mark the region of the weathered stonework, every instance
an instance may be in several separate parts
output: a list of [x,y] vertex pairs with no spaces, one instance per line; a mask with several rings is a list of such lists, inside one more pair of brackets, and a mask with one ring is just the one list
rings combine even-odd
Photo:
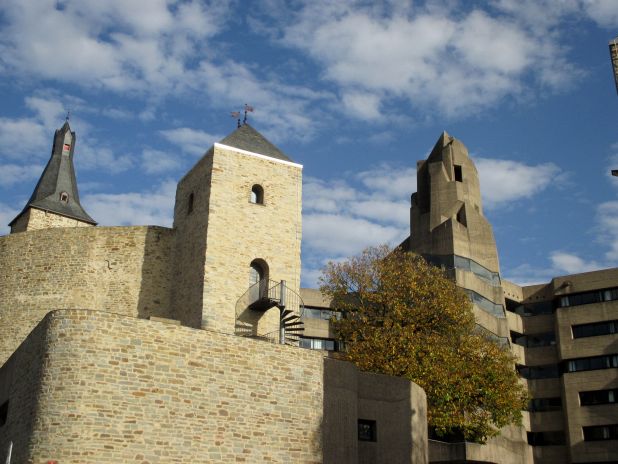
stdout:
[[51,212],[35,208],[29,208],[11,225],[11,233],[53,228],[84,227],[93,227],[94,225],[86,222]]
[[[299,349],[234,335],[237,327],[237,301],[250,289],[251,263],[258,260],[272,283],[285,282],[290,295],[300,294],[301,191],[303,170],[252,128],[244,126],[224,140],[232,144],[215,144],[178,184],[173,227],[81,227],[96,224],[81,208],[67,156],[72,153],[74,137],[66,124],[57,134],[49,167],[60,160],[67,187],[60,191],[52,168],[45,172],[30,201],[50,202],[62,212],[67,203],[58,202],[58,193],[68,192],[85,221],[29,206],[12,222],[12,235],[0,237],[0,365],[0,405],[9,404],[6,424],[0,424],[0,457],[13,442],[12,462],[39,463],[54,460],[63,463],[173,462],[381,463],[427,463],[426,400],[423,390],[407,380],[363,373],[350,364],[329,358],[327,352]],[[280,331],[279,311],[275,305],[265,312],[250,309],[242,299],[241,310],[252,315],[256,335]],[[377,421],[377,442],[358,442],[358,419]],[[289,296],[276,302],[281,308],[298,310],[298,301]],[[252,201],[253,186],[260,185],[260,201]],[[324,334],[329,336],[328,321],[320,321]]]
[[[268,462],[291,463],[426,463],[425,395],[422,389],[406,380],[358,372],[351,364],[325,358],[326,353],[283,346],[245,338],[94,311],[64,310],[49,313],[0,371],[0,404],[10,399],[7,424],[0,428],[0,450],[6,450],[10,440],[14,443],[12,462],[39,463],[54,459],[61,463],[157,463]],[[359,445],[356,436],[357,416],[377,420],[379,441]]]
[[170,317],[171,257],[172,230],[161,227],[125,227],[51,228],[0,237],[0,338],[0,363],[4,362],[49,310],[71,308],[94,309],[143,318],[154,316]]

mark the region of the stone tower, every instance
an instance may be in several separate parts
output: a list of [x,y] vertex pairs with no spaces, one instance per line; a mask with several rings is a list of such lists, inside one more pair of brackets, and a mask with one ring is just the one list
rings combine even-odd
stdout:
[[[254,283],[261,279],[277,282],[284,280],[291,291],[299,294],[300,276],[301,212],[302,166],[293,162],[276,147],[249,125],[245,124],[213,146],[205,155],[180,181],[177,189],[174,215],[175,243],[175,293],[172,297],[175,317],[187,325],[229,333],[235,333],[237,303]],[[272,320],[270,329],[261,329],[262,333],[277,330],[278,316],[276,321]],[[272,316],[275,311],[267,311]]]
[[504,308],[504,300],[499,273],[498,255],[491,225],[483,214],[478,174],[465,146],[458,140],[443,132],[426,161],[417,162],[417,191],[411,197],[411,225],[410,250],[423,255],[429,261],[446,269],[457,284],[466,291],[473,301],[477,324],[500,338],[509,337]]
[[51,156],[36,186],[32,195],[24,208],[14,220],[9,224],[13,233],[46,228],[95,226],[96,222],[88,215],[80,204],[73,159],[76,138],[67,121],[62,127],[55,132]]

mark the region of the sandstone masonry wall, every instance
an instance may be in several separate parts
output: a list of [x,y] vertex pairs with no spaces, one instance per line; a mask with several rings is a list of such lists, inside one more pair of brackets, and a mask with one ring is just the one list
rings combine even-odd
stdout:
[[[202,331],[88,311],[58,311],[49,315],[49,325],[45,334],[48,345],[41,383],[34,434],[28,450],[23,454],[16,449],[15,462],[46,462],[51,458],[63,463],[176,462],[190,463],[203,462],[321,462],[320,437],[320,422],[322,411],[322,353],[285,347]],[[5,449],[6,437],[0,436],[0,449]]]
[[49,310],[66,308],[83,308],[101,310],[144,318],[155,316],[168,317],[170,308],[170,254],[172,231],[166,227],[112,227],[56,228],[19,233],[0,237],[0,365],[7,359]]
[[10,440],[14,441],[13,462],[43,463],[53,459],[61,463],[212,463],[255,462],[356,464],[364,461],[356,436],[356,418],[378,419],[379,443],[367,444],[370,455],[386,456],[370,462],[394,464],[427,462],[425,409],[425,396],[421,388],[403,379],[359,373],[351,364],[324,358],[327,353],[272,344],[236,336],[88,310],[61,310],[49,313],[0,371],[0,402],[9,400],[8,422],[0,428],[0,450],[6,450]]
[[[206,250],[203,323],[204,327],[230,333],[234,333],[236,301],[249,289],[250,265],[254,259],[262,259],[268,264],[270,280],[277,282],[285,280],[289,288],[299,293],[300,279],[301,208],[302,170],[300,166],[272,159],[253,156],[215,145],[213,157],[213,174],[211,182],[209,227]],[[254,184],[260,184],[264,192],[264,204],[250,203],[251,189]],[[272,330],[277,330],[277,324],[273,325]]]
[[59,227],[93,227],[93,225],[82,221],[71,218],[47,211],[42,210],[35,208],[29,208],[13,225],[11,229],[11,233]]
[[179,182],[177,186],[174,213],[174,251],[175,257],[174,266],[174,283],[172,299],[174,317],[186,325],[195,328],[200,328],[202,324],[202,318],[204,283],[204,272],[206,248],[206,240],[209,224],[210,185],[211,181],[213,157],[211,149]]

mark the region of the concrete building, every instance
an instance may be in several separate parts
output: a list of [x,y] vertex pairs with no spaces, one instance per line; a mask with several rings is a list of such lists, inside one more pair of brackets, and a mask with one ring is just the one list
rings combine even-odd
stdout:
[[330,357],[328,350],[312,351],[297,347],[304,328],[300,290],[301,193],[302,168],[246,124],[209,149],[178,184],[173,226],[97,227],[80,205],[72,160],[76,139],[67,122],[55,135],[51,158],[28,204],[12,223],[12,233],[0,239],[0,460],[15,463],[225,462],[338,463],[427,463],[426,396],[422,389],[408,380],[359,372],[353,365]]
[[[411,236],[402,243],[409,250],[423,255],[429,262],[441,267],[471,297],[478,329],[505,346],[509,346],[518,361],[517,368],[531,395],[530,410],[524,413],[524,427],[506,427],[501,434],[484,445],[430,441],[430,462],[561,463],[618,463],[618,268],[554,278],[547,284],[522,287],[501,278],[497,250],[491,226],[483,214],[478,173],[464,145],[458,140],[443,132],[427,159],[417,164],[417,192],[411,196]],[[316,292],[300,291],[313,306],[312,311],[328,310],[328,301],[321,301]],[[321,343],[333,347],[336,341],[332,338]],[[328,332],[323,325],[320,333],[324,338]]]

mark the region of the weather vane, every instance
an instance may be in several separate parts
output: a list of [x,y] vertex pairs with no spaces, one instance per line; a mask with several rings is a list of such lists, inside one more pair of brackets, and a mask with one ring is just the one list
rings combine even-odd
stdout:
[[66,119],[65,117],[65,122],[69,122],[70,118],[70,110],[71,109],[67,110]]
[[[248,104],[244,104],[244,118],[242,122],[242,126],[243,125],[247,123],[247,114],[250,112],[254,112],[254,107]],[[239,111],[233,111],[232,113],[231,111],[231,116],[236,119],[237,119],[237,127],[240,128],[241,126],[241,122],[240,118],[241,112]]]

